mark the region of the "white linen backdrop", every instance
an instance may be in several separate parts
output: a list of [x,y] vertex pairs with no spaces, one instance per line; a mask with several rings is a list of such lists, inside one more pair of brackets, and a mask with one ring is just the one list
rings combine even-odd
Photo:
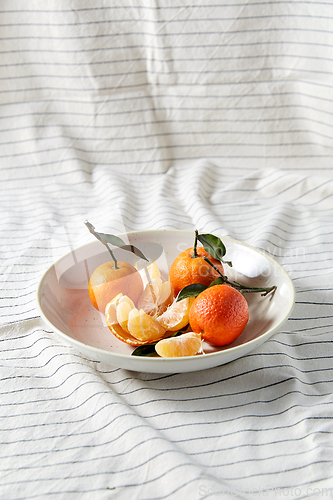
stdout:
[[[332,258],[333,18],[332,1],[178,1],[44,0],[2,0],[0,7],[0,112],[1,300],[0,499],[134,499],[295,498],[333,498],[332,462],[333,436]],[[172,229],[198,230],[232,237],[266,251],[288,270],[296,288],[296,306],[284,328],[251,354],[227,365],[196,373],[162,375],[130,372],[94,361],[66,344],[40,319],[35,300],[36,285],[46,268],[69,248],[94,240],[82,223],[86,218],[101,231]]]

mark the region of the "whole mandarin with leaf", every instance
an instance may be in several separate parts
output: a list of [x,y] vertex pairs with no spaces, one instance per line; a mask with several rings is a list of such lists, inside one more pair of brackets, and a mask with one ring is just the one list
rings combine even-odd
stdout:
[[226,284],[214,285],[201,292],[195,299],[191,307],[189,314],[189,322],[192,330],[196,333],[201,333],[203,339],[212,345],[217,346],[223,346],[232,343],[241,334],[249,320],[249,311],[247,302],[244,296],[236,289]]
[[171,265],[169,273],[169,280],[174,290],[175,297],[185,287],[195,283],[199,283],[208,286],[216,279],[220,277],[220,275],[209,263],[205,261],[203,257],[208,258],[213,265],[224,275],[224,269],[222,263],[218,260],[214,258],[202,247],[195,248],[191,247],[180,253]]
[[138,248],[131,244],[127,245],[121,238],[115,235],[97,232],[92,224],[87,219],[84,223],[91,234],[92,234],[106,247],[112,260],[104,263],[97,267],[92,274],[89,281],[89,296],[91,301],[95,308],[104,313],[106,305],[119,294],[125,295],[134,302],[137,302],[143,290],[143,282],[140,273],[129,262],[117,261],[116,257],[109,245],[121,248],[132,253],[141,259],[148,260]]
[[129,263],[121,261],[108,261],[97,267],[92,274],[89,281],[89,296],[91,301],[95,308],[104,313],[106,305],[117,295],[120,293],[127,296],[136,304],[143,291],[143,282],[140,273]]

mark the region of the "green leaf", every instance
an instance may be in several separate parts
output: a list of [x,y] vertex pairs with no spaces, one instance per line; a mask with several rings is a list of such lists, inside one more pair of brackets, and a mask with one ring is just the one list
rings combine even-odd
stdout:
[[195,297],[198,295],[207,288],[207,286],[200,283],[194,283],[183,288],[179,293],[176,299],[177,302],[186,298],[191,297]]
[[241,293],[261,293],[263,297],[267,295],[271,292],[275,292],[277,288],[277,286],[276,285],[269,287],[250,287],[246,285],[242,285],[241,283],[237,282],[233,282],[231,283],[227,283],[229,284]]
[[213,257],[216,259],[221,261],[224,256],[226,253],[226,249],[221,239],[214,235],[210,234],[198,234],[197,238],[201,243],[206,251]]
[[121,246],[125,245],[125,242],[120,238],[116,236],[108,234],[96,232],[94,227],[90,222],[86,221],[84,223],[90,232],[100,241],[104,244],[109,243],[113,244],[115,246]]
[[120,238],[114,235],[110,234],[101,233],[97,232],[94,232],[94,235],[101,241],[105,243],[109,243],[115,246],[119,247],[126,246],[125,242]]
[[121,248],[121,249],[132,252],[135,255],[144,260],[148,261],[148,260],[145,256],[141,251],[141,250],[136,247],[133,245],[123,245],[119,247]]
[[224,284],[227,280],[222,278],[223,277],[220,277],[214,280],[214,281],[210,283],[209,287],[213,287],[212,286]]
[[153,344],[147,344],[139,346],[136,348],[134,350],[131,354],[133,356],[148,356],[151,354],[155,353],[155,347],[156,343],[151,343]]
[[[131,244],[127,245],[120,237],[110,234],[95,232],[95,228],[92,224],[86,221],[84,223],[90,232],[110,250],[107,245],[108,243],[114,246],[122,248],[124,250],[131,252],[142,259],[149,261],[144,255],[138,248]],[[114,255],[110,254],[115,262],[116,261]]]

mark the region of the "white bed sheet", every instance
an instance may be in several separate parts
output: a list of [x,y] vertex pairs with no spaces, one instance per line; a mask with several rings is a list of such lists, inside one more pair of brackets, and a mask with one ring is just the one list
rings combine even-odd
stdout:
[[[333,200],[332,149],[333,106],[332,101],[333,21],[331,3],[308,1],[211,2],[159,1],[128,2],[61,0],[50,2],[2,1],[0,15],[0,108],[1,300],[0,499],[139,499],[290,498],[333,497],[332,460],[332,391],[333,387],[332,312],[332,218]],[[68,250],[92,240],[82,222],[87,219],[103,232],[161,229],[199,230],[232,237],[266,251],[288,270],[296,289],[296,308],[281,332],[246,357],[221,367],[190,374],[158,375],[125,371],[87,358],[58,338],[40,318],[34,301],[38,280],[49,265]]]

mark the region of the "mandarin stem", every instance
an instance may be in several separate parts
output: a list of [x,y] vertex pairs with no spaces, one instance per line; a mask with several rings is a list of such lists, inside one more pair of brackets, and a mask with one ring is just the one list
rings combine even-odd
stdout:
[[224,276],[216,266],[205,256],[203,256],[203,259],[209,263],[209,265],[215,269],[223,280],[226,282],[228,281],[228,280],[227,276]]
[[193,258],[194,258],[198,257],[197,248],[198,231],[199,230],[195,230],[195,238],[193,252]]
[[223,280],[223,282],[231,286],[236,289],[241,293],[257,293],[262,292],[263,297],[264,296],[271,292],[276,290],[278,286],[266,287],[249,287],[240,283],[236,282],[231,282],[229,281],[227,276],[224,276],[216,266],[205,256],[204,255],[204,260],[208,262],[218,273]]
[[119,269],[118,265],[117,264],[117,260],[114,254],[107,244],[105,244],[105,245],[109,252],[114,263],[114,268],[115,270]]
[[265,296],[272,291],[275,291],[278,287],[275,285],[271,287],[248,287],[237,282],[234,282],[234,285],[236,285],[238,290],[242,293],[256,293],[263,292],[262,295]]

